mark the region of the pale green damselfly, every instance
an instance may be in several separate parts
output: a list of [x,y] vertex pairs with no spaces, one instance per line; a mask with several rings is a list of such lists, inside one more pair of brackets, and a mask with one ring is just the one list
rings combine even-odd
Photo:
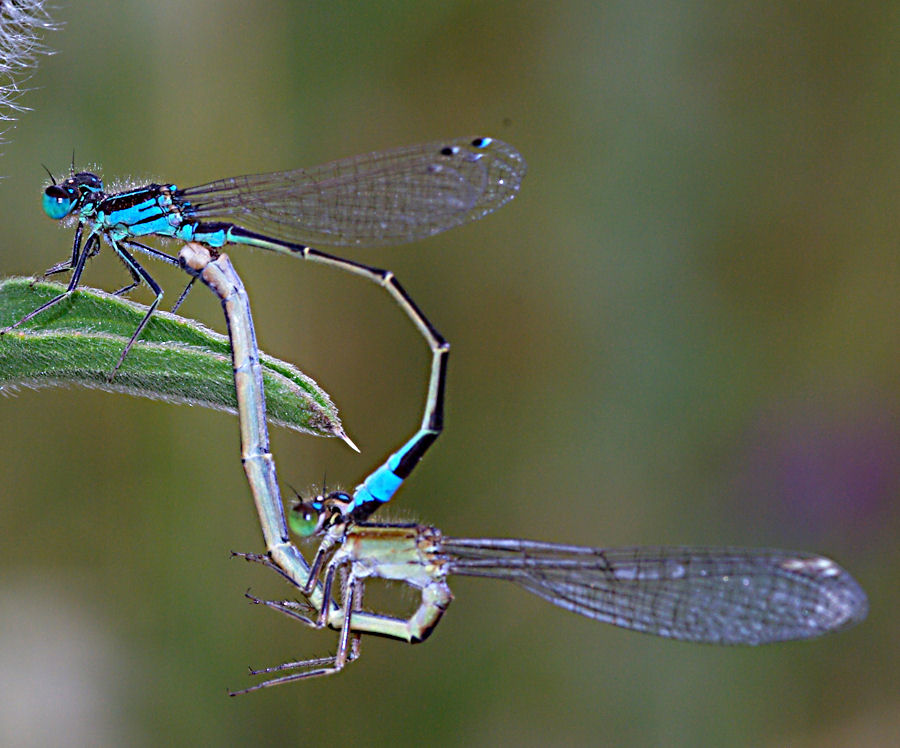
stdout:
[[[250,672],[254,675],[284,674],[232,693],[236,695],[297,680],[335,673],[360,655],[361,634],[370,633],[417,644],[429,636],[453,598],[446,579],[452,574],[508,579],[560,607],[620,627],[686,641],[716,644],[759,644],[811,638],[851,626],[866,617],[868,605],[864,591],[846,571],[829,558],[803,552],[720,547],[636,547],[601,549],[514,539],[450,538],[431,525],[372,523],[357,519],[355,497],[341,491],[295,503],[290,512],[290,526],[300,537],[321,539],[311,568],[287,536],[266,426],[264,396],[249,306],[239,280],[224,255],[212,263],[204,248],[186,246],[182,261],[221,298],[232,340],[242,439],[242,456],[266,536],[267,554],[236,554],[274,569],[298,588],[307,601],[269,601],[247,596],[312,627],[340,630],[336,654],[332,657],[302,660]],[[362,610],[363,595],[367,578],[399,581],[421,591],[421,603],[410,617],[404,618]],[[337,572],[344,572],[340,607],[332,600]]]

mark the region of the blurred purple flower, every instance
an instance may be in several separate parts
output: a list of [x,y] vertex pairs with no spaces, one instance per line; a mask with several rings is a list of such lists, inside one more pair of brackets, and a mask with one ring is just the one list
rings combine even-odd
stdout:
[[846,402],[835,407],[794,403],[780,407],[774,406],[761,415],[756,427],[747,435],[736,472],[740,485],[736,494],[744,498],[744,511],[748,517],[763,517],[770,522],[786,522],[804,535],[808,532],[826,536],[847,535],[850,542],[877,530],[900,496],[900,419],[896,409],[885,403],[870,400],[849,408]]

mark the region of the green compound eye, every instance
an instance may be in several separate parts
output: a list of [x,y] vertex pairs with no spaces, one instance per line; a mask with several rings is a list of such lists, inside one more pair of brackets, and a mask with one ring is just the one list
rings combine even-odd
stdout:
[[320,512],[309,503],[303,503],[289,509],[288,523],[291,531],[298,536],[304,538],[312,536],[318,528],[320,517]]

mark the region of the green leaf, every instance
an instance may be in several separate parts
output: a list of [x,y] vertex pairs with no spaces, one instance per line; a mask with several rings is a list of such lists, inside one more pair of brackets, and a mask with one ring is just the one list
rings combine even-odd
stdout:
[[[129,353],[112,383],[107,379],[126,344],[146,312],[147,307],[101,291],[82,287],[68,298],[0,338],[0,391],[23,387],[74,385],[237,412],[229,339],[196,322],[165,312],[156,312]],[[345,437],[336,409],[328,395],[315,382],[292,365],[260,353],[269,422],[314,435]],[[59,284],[14,278],[0,281],[0,329],[9,326],[65,289]]]

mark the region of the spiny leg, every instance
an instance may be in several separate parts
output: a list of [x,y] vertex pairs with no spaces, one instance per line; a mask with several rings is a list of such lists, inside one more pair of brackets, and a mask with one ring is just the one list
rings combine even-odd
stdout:
[[149,305],[148,310],[122,352],[116,365],[108,377],[108,381],[112,381],[123,363],[130,349],[141,333],[159,304],[163,296],[162,288],[125,248],[122,243],[114,243],[113,246],[116,252],[128,268],[151,288],[155,295],[154,301]]
[[268,568],[273,570],[279,574],[290,583],[296,586],[296,583],[293,578],[271,559],[268,553],[259,554],[255,553],[250,553],[231,551],[231,558],[240,558],[248,562],[254,563],[258,563]]
[[0,335],[7,333],[33,318],[47,309],[57,304],[70,296],[78,286],[85,264],[87,258],[93,254],[92,248],[99,242],[99,238],[96,234],[92,234],[86,241],[84,246],[80,253],[67,289],[62,293],[43,304],[13,324],[0,331]]
[[[169,254],[155,248],[136,241],[132,239],[127,239],[120,242],[121,243],[142,251],[155,258],[176,266],[180,266],[179,260]],[[133,282],[114,291],[112,295],[120,296],[140,285],[143,278],[134,268],[119,255],[132,277]],[[186,292],[182,294],[185,296]]]
[[[334,552],[336,543],[335,539],[326,536],[319,545],[308,575],[306,584],[299,589],[305,597],[309,597],[318,582],[318,578],[325,563]],[[330,600],[330,594],[331,582],[327,580],[323,586],[323,600]],[[326,616],[327,606],[323,605],[321,613]]]
[[122,240],[122,243],[144,252],[152,257],[160,260],[166,263],[180,268],[181,264],[178,257],[173,256],[163,251],[151,246],[142,243],[129,238]]
[[193,275],[169,312],[175,314],[187,297],[198,277]]
[[[339,672],[347,663],[359,656],[359,635],[352,633],[352,616],[359,608],[357,601],[357,585],[362,592],[364,582],[356,578],[351,571],[347,584],[344,603],[344,622],[341,629],[337,652],[333,657],[312,659],[294,662],[257,670],[250,669],[251,675],[263,675],[276,672],[305,668],[302,672],[292,673],[235,691],[229,693],[230,697],[240,695],[265,688],[310,678],[324,676]],[[302,616],[293,615],[289,605],[271,601],[271,607],[303,621]],[[339,564],[329,564],[328,577],[333,578],[335,569]],[[326,588],[331,585],[326,580]]]
[[254,604],[264,606],[276,610],[293,619],[299,621],[312,628],[317,628],[316,621],[308,615],[317,614],[316,609],[310,603],[297,600],[283,600],[279,601],[259,599],[247,591],[244,596]]
[[[323,601],[328,601],[332,599],[332,591],[335,574],[341,562],[332,558],[326,568],[322,582],[322,597]],[[315,622],[316,628],[323,628],[327,625],[328,609],[327,605],[323,605]],[[343,626],[347,626],[346,611],[345,609],[345,617]],[[311,580],[315,579],[311,571],[310,576]],[[344,594],[346,599],[347,593],[345,588]],[[317,563],[319,560],[319,554],[317,554]]]
[[129,284],[121,287],[111,294],[115,296],[120,296],[124,295],[136,287],[140,285],[142,278],[129,263],[124,263],[132,278],[132,282]]
[[[133,239],[127,239],[122,242],[132,247],[138,249],[157,259],[177,267],[183,267],[180,259],[167,253],[148,245],[138,242]],[[197,275],[193,275],[171,309],[172,313],[176,312],[186,298],[197,279]],[[135,277],[135,283],[131,286],[118,290],[116,294],[124,293],[140,283],[140,278]]]
[[[56,264],[44,272],[43,277],[47,277],[59,273],[71,270],[78,264],[80,243],[83,231],[83,224],[79,223],[76,229],[73,245],[72,256],[69,260],[66,260]],[[89,253],[89,257],[99,253],[99,244],[96,244],[93,252]]]
[[[319,545],[312,564],[306,577],[306,585],[299,585],[295,579],[271,559],[270,554],[260,554],[232,552],[232,557],[242,558],[250,562],[258,563],[277,572],[295,586],[309,600],[314,589],[319,583],[319,577],[325,563],[334,553],[336,542],[334,538],[325,537]],[[322,628],[328,625],[328,617],[329,605],[324,603],[319,610],[310,602],[301,604],[297,603],[294,607],[302,606],[312,614],[316,615],[315,621],[311,618],[303,621],[316,628]],[[322,601],[330,601],[334,570],[329,563],[323,582],[323,588]],[[254,598],[255,602],[262,602]]]

